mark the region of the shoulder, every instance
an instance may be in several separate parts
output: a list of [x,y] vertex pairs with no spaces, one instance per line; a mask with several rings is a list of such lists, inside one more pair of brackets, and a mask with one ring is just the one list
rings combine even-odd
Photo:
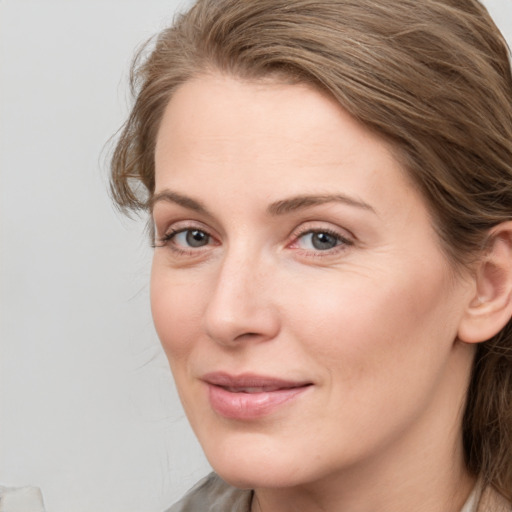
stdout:
[[478,505],[477,512],[512,512],[512,504],[490,486],[488,486],[483,491]]
[[226,483],[216,473],[212,473],[199,482],[178,502],[165,511],[168,512],[249,512],[252,495],[252,491],[238,489]]

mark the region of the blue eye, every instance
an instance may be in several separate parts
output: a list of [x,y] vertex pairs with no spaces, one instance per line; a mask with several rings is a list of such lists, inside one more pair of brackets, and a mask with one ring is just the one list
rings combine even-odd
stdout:
[[348,243],[343,238],[336,234],[324,231],[310,231],[305,233],[298,238],[298,246],[302,249],[320,251],[326,251],[334,248],[343,243]]
[[197,248],[205,246],[210,243],[210,236],[205,232],[201,230],[195,229],[186,229],[173,234],[170,238],[175,241],[176,244],[185,247],[193,248]]

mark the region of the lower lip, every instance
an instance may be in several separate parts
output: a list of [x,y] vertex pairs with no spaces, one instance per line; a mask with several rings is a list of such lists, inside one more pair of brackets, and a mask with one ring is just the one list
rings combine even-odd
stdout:
[[218,386],[208,384],[210,405],[220,415],[230,419],[247,420],[252,420],[260,418],[270,414],[280,407],[294,399],[307,390],[311,386],[305,386],[293,388],[281,389],[273,391],[251,393],[237,392],[232,392]]

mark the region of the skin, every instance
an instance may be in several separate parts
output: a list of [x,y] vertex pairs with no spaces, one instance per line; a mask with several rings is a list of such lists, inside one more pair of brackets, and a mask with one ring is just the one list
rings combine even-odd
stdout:
[[[330,97],[306,85],[287,85],[269,81],[249,82],[222,75],[206,75],[184,84],[173,96],[165,112],[155,147],[156,185],[153,209],[156,237],[151,283],[151,300],[155,326],[169,361],[186,414],[213,468],[231,484],[255,489],[253,511],[337,511],[352,512],[459,511],[474,483],[464,468],[460,424],[475,347],[457,340],[458,330],[476,290],[472,278],[455,273],[441,248],[426,205],[385,142],[354,120]],[[215,370],[237,375],[246,372],[312,383],[307,390],[266,416],[248,421],[225,418],[212,408],[202,376]],[[312,235],[328,232],[335,245],[320,249]],[[190,230],[201,230],[204,245],[190,247]],[[289,199],[314,195],[317,205]]]

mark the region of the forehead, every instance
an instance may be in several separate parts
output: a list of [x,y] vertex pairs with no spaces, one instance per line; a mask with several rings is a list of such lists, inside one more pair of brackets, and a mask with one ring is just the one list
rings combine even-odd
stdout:
[[289,84],[272,81],[249,82],[222,75],[214,75],[198,78],[186,83],[175,92],[165,111],[157,138],[155,158],[157,189],[163,177],[177,179],[185,172],[199,172],[206,179],[218,178],[224,175],[232,181],[244,174],[242,170],[259,168],[258,177],[263,178],[265,170],[272,169],[275,177],[292,167],[298,179],[302,171],[314,175],[321,168],[334,168],[340,170],[356,165],[374,171],[386,166],[403,173],[388,144],[346,113],[336,101],[326,94],[306,84]]
[[386,231],[398,240],[407,229],[414,225],[414,237],[418,242],[427,239],[438,246],[439,240],[426,203],[419,191],[410,182],[410,178],[386,141],[357,121],[329,96],[308,85],[247,82],[224,76],[207,76],[184,84],[175,94],[166,108],[158,135],[155,156],[155,195],[170,192],[193,200],[224,225],[254,227],[271,211],[274,205],[294,197],[315,196],[342,196],[350,202],[366,205],[366,209],[344,211],[343,217],[363,221],[369,211],[376,213],[371,230]]

